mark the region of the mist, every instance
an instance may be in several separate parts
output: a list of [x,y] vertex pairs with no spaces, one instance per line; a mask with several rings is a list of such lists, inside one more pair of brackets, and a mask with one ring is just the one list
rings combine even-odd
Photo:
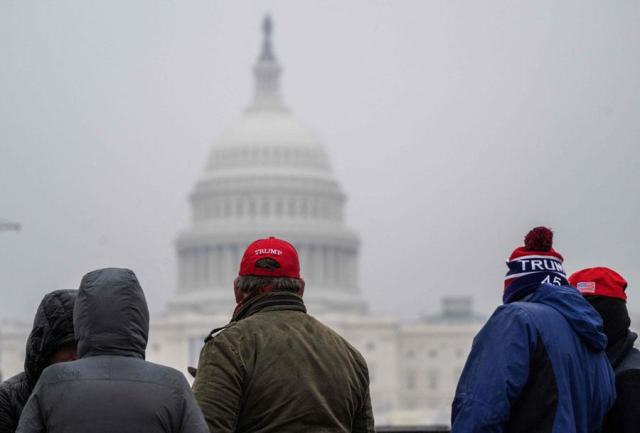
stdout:
[[640,3],[633,1],[460,2],[456,1],[323,1],[60,2],[6,1],[0,7],[0,218],[21,223],[20,232],[0,232],[0,313],[3,318],[30,317],[43,294],[54,289],[77,288],[83,273],[104,266],[128,267],[137,272],[153,311],[162,311],[176,288],[175,237],[189,222],[189,196],[217,137],[239,117],[252,95],[251,67],[260,47],[260,21],[267,11],[274,18],[274,52],[284,68],[282,83],[285,103],[323,140],[348,200],[346,220],[361,235],[360,286],[373,312],[393,313],[409,321],[436,310],[443,295],[470,295],[484,314],[500,303],[506,259],[531,227],[545,224],[555,230],[555,249],[564,255],[567,272],[598,265],[616,268],[629,282],[629,309],[640,312],[639,230],[640,58]]

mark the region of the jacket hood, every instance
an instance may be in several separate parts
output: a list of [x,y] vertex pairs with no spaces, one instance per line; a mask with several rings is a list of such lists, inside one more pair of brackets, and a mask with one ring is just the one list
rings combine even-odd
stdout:
[[45,295],[38,307],[33,323],[32,330],[27,340],[24,368],[26,376],[31,383],[35,384],[43,370],[49,363],[49,359],[58,348],[75,343],[73,323],[73,310],[78,290],[57,290]]
[[573,329],[588,346],[595,351],[604,351],[607,345],[607,338],[603,331],[603,323],[602,319],[598,313],[582,296],[578,290],[570,286],[558,286],[546,283],[542,283],[527,300],[529,302],[539,303],[547,305],[553,308],[565,317]]
[[621,339],[614,344],[609,346],[607,349],[607,355],[611,364],[614,369],[616,369],[633,348],[635,342],[638,336],[635,332],[629,331],[625,338]]
[[74,327],[78,345],[78,357],[104,355],[134,356],[144,359],[149,329],[149,312],[143,291],[134,273],[130,269],[108,268],[94,271],[85,275],[81,282],[74,312]]

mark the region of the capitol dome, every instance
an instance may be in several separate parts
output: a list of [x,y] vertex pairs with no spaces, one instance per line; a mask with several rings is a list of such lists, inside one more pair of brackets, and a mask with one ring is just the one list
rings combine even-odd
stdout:
[[170,304],[170,309],[209,312],[230,312],[235,304],[232,288],[244,247],[259,237],[278,236],[290,241],[297,247],[301,261],[301,274],[306,281],[305,300],[311,312],[362,312],[366,309],[357,283],[358,237],[344,222],[345,196],[331,169],[327,153],[320,140],[295,118],[282,101],[279,84],[281,68],[273,53],[271,40],[272,26],[268,16],[263,23],[264,39],[260,55],[254,67],[255,89],[253,101],[236,124],[224,131],[212,147],[204,172],[191,194],[192,226],[180,234],[176,242],[178,257],[178,292]]
[[213,171],[237,165],[252,166],[270,165],[291,166],[305,168],[316,168],[328,171],[329,167],[325,151],[318,139],[287,110],[274,111],[248,109],[238,123],[225,131],[217,142],[213,150],[206,171]]

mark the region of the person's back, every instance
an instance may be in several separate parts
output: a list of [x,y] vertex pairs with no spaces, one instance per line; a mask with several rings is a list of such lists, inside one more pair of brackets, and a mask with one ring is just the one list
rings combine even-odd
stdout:
[[515,302],[503,307],[520,309],[530,322],[530,330],[535,339],[535,348],[530,363],[528,385],[520,395],[512,409],[506,432],[544,431],[539,428],[545,421],[548,431],[567,432],[566,419],[576,432],[596,432],[614,399],[613,385],[610,368],[604,355],[606,341],[598,330],[598,322],[595,314],[586,303],[580,303],[578,292],[573,288],[542,284],[526,302]]
[[21,433],[45,432],[50,433],[109,433],[113,432],[124,433],[178,433],[182,432],[207,433],[207,428],[183,375],[174,369],[147,362],[144,358],[148,334],[149,314],[142,290],[133,272],[123,269],[104,269],[89,273],[83,278],[74,312],[74,324],[78,345],[79,360],[49,367],[43,373],[24,411],[17,431]]
[[508,433],[545,432],[552,433],[588,433],[598,431],[606,413],[613,403],[615,393],[612,372],[604,353],[606,339],[598,330],[598,315],[573,288],[542,284],[526,302],[515,302],[499,307],[474,340],[473,348],[460,380],[453,405],[452,423],[454,432],[473,432],[498,431]]
[[24,367],[24,371],[8,379],[0,384],[0,433],[12,433],[16,431],[21,413],[39,378],[44,368],[53,363],[75,359],[75,341],[73,329],[73,308],[77,290],[58,290],[45,295],[39,306],[34,318],[33,327],[27,340]]
[[[261,309],[254,314],[237,322],[214,337],[214,341],[208,350],[215,351],[222,345],[237,348],[243,371],[237,371],[245,384],[240,400],[242,402],[235,431],[245,432],[270,431],[352,432],[353,414],[362,413],[367,404],[366,397],[368,381],[366,364],[360,354],[339,335],[312,317],[299,310],[261,308],[259,300],[256,306]],[[278,294],[272,294],[263,298],[262,303],[278,298]],[[195,387],[197,395],[202,387]]]
[[291,245],[278,239],[271,238],[257,241],[247,248],[235,286],[238,304],[231,323],[221,330],[211,333],[201,353],[193,389],[212,433],[254,433],[298,432],[373,433],[373,418],[369,393],[369,381],[366,363],[358,351],[332,330],[307,314],[302,298],[305,283],[300,279],[297,254]]
[[[126,433],[206,432],[202,428],[198,429],[196,425],[188,426],[189,414],[177,412],[192,398],[186,381],[180,372],[133,357],[104,355],[85,358],[46,369],[35,390],[41,410],[48,415],[44,419],[33,413],[19,426],[18,432],[89,432],[102,433],[113,432]],[[26,407],[24,417],[28,417]],[[29,423],[29,418],[36,415]]]

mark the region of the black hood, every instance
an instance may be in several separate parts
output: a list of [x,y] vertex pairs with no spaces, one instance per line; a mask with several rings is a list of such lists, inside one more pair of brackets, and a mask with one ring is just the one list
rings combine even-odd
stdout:
[[588,296],[584,298],[593,306],[603,319],[604,331],[608,339],[608,348],[613,346],[626,339],[629,333],[629,327],[631,323],[626,304],[626,302],[620,299],[603,296]]
[[74,343],[73,310],[78,290],[58,290],[45,295],[39,306],[34,319],[32,330],[27,340],[25,362],[24,367],[26,376],[30,382],[35,384],[43,370],[49,363],[49,359],[57,349]]
[[620,365],[634,348],[634,344],[638,337],[638,335],[632,331],[628,331],[627,335],[613,344],[608,347],[606,352],[610,362],[615,371]]
[[78,345],[78,357],[103,355],[135,356],[144,359],[149,327],[149,312],[143,291],[134,273],[130,269],[107,268],[94,271],[85,275],[81,282],[74,312],[74,327]]

